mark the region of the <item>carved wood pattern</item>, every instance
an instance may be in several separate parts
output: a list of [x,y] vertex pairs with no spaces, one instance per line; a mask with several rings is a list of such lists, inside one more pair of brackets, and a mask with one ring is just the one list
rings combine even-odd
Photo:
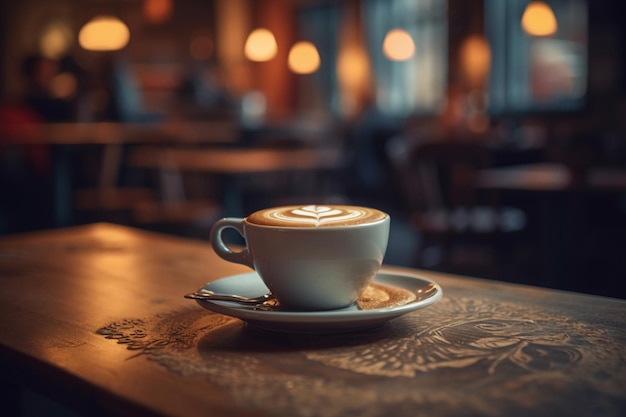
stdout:
[[599,396],[619,396],[626,383],[626,352],[618,343],[626,339],[626,333],[587,324],[515,303],[459,297],[449,297],[432,307],[392,321],[385,326],[365,332],[323,336],[279,334],[254,329],[235,319],[193,308],[146,319],[129,319],[103,326],[96,332],[127,347],[131,357],[144,356],[170,372],[186,377],[202,376],[228,390],[241,404],[276,415],[375,416],[401,414],[410,409],[428,411],[428,415],[520,415],[531,410],[536,415],[554,415],[554,407],[565,402],[582,410],[594,411],[596,407],[577,394],[584,391]]

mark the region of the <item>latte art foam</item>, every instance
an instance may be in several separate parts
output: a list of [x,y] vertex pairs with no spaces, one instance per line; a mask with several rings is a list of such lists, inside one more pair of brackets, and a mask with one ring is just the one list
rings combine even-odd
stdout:
[[253,224],[267,226],[300,227],[328,227],[347,226],[363,224],[375,222],[385,219],[388,215],[378,210],[364,207],[340,205],[309,205],[305,206],[289,206],[272,208],[258,211],[247,217],[247,221]]

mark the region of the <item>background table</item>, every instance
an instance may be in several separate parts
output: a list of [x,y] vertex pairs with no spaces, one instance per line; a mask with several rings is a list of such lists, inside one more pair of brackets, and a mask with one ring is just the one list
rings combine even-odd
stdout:
[[[206,311],[182,295],[212,280],[247,270],[243,267],[219,260],[206,243],[163,236],[107,224],[93,225],[0,239],[0,358],[4,416],[22,409],[28,416],[71,408],[86,415],[223,416],[347,416],[415,416],[483,416],[626,415],[626,301],[419,271],[425,277],[436,280],[444,289],[444,298],[437,304],[396,319],[383,326],[365,332],[330,335],[300,335],[269,333],[248,327],[239,320]],[[42,412],[33,398],[47,398]]]
[[608,191],[617,191],[624,192],[626,188],[626,169],[592,167],[580,173],[575,172],[564,164],[556,163],[535,163],[479,170],[477,177],[477,186],[481,188],[529,191],[550,191],[554,192],[577,191],[595,192]]
[[[73,155],[77,149],[86,147],[101,148],[100,166],[97,184],[93,184],[94,190],[88,191],[102,191],[102,195],[93,192],[97,198],[88,196],[87,200],[112,199],[116,196],[110,190],[117,188],[118,176],[123,164],[124,147],[131,145],[150,144],[173,144],[190,146],[219,145],[235,144],[240,138],[240,127],[232,120],[219,121],[195,122],[176,120],[169,120],[165,122],[155,123],[83,122],[79,123],[54,123],[14,125],[0,137],[0,145],[49,146],[52,162],[53,220],[55,226],[67,226],[73,224],[73,205],[74,196],[72,166]],[[133,197],[136,190],[125,190]],[[121,190],[122,199],[126,201],[124,190]]]
[[[235,181],[239,178],[257,179],[265,175],[273,175],[274,181],[269,181],[269,186],[263,189],[264,196],[269,200],[274,196],[295,194],[297,199],[307,198],[313,201],[323,200],[331,184],[337,183],[333,174],[339,173],[345,162],[344,151],[338,147],[312,147],[304,149],[258,148],[234,148],[214,147],[206,149],[186,149],[166,147],[145,147],[136,148],[129,156],[129,166],[136,168],[157,169],[160,173],[159,177],[171,179],[174,175],[178,181],[168,181],[174,184],[182,184],[181,173],[201,173],[216,177],[219,184],[219,199],[223,213],[228,216],[245,216],[246,212],[242,187]],[[167,189],[172,188],[170,184],[162,183],[163,195],[183,193],[181,191]],[[268,200],[262,207],[284,204]],[[286,188],[279,186],[285,181],[291,186]]]

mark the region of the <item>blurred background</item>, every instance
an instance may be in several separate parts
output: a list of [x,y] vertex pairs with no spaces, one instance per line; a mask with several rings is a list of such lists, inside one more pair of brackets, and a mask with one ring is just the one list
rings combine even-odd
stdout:
[[360,204],[389,211],[393,226],[385,263],[625,298],[626,271],[626,36],[618,1],[595,0],[101,0],[0,0],[0,235],[104,221],[205,240],[212,222],[223,216],[241,216],[263,207],[285,204]]

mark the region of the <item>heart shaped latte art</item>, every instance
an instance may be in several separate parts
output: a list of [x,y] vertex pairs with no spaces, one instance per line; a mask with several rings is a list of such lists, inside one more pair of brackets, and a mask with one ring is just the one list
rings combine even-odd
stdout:
[[295,209],[290,212],[297,216],[311,217],[319,220],[323,218],[327,218],[335,216],[339,216],[344,215],[344,211],[339,209],[335,209],[325,206],[318,206],[310,205],[299,209]]
[[263,210],[255,213],[248,217],[249,221],[256,224],[279,226],[302,227],[335,226],[354,225],[366,223],[383,219],[387,215],[377,210],[368,208],[353,206],[337,206],[315,205],[309,205],[305,206],[296,206],[280,207]]

